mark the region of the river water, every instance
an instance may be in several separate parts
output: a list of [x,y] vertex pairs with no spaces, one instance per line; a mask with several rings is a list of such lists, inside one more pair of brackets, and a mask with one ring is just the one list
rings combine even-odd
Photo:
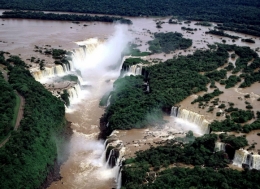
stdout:
[[[61,166],[61,180],[54,183],[49,187],[53,189],[72,188],[87,188],[106,189],[114,187],[115,174],[113,169],[107,169],[103,158],[104,142],[96,139],[99,132],[99,119],[104,112],[103,108],[99,107],[99,101],[102,95],[107,91],[112,90],[112,82],[105,82],[109,79],[114,80],[119,74],[118,70],[106,70],[107,65],[104,59],[102,63],[97,63],[93,66],[87,66],[82,69],[84,80],[92,85],[91,87],[82,92],[80,99],[66,112],[66,119],[72,122],[73,135],[68,148],[70,152],[69,159]],[[71,22],[61,21],[50,21],[17,19],[0,19],[0,50],[6,51],[12,54],[21,56],[26,62],[31,64],[27,59],[33,56],[39,58],[46,58],[45,56],[33,51],[35,46],[42,46],[49,45],[54,48],[59,48],[71,50],[79,47],[76,42],[85,40],[95,37],[101,39],[112,39],[117,29],[114,24],[97,22],[80,22],[80,24],[75,24]],[[195,22],[191,22],[190,26],[184,23],[175,25],[164,23],[160,29],[156,28],[156,23],[158,20],[167,22],[169,18],[143,18],[131,18],[133,25],[126,28],[123,31],[125,37],[118,39],[118,43],[125,38],[140,45],[139,49],[145,52],[148,48],[147,42],[152,39],[152,35],[148,32],[158,32],[175,31],[183,33],[184,37],[193,39],[193,45],[186,52],[182,51],[177,51],[171,54],[164,55],[163,53],[146,57],[147,60],[156,58],[164,60],[180,54],[191,54],[197,49],[203,49],[207,48],[207,43],[211,44],[222,41],[221,37],[205,34],[211,27],[195,26]],[[137,149],[145,149],[152,145],[156,145],[153,140],[152,144],[139,145],[138,143],[146,143],[151,135],[155,135],[158,139],[162,132],[165,133],[165,137],[169,137],[169,130],[163,130],[160,127],[161,133],[153,129],[149,130],[145,129],[139,130],[123,131],[118,134],[120,139],[124,141],[125,144],[129,144],[128,155],[132,156]],[[219,96],[220,100],[224,103],[230,101],[235,103],[235,107],[241,108],[245,108],[244,99],[239,101],[238,97],[242,97],[247,93],[254,94],[249,100],[253,106],[255,111],[260,109],[260,102],[255,100],[260,93],[258,82],[251,87],[241,90],[236,87],[226,90],[225,93]],[[204,109],[200,109],[196,106],[189,103],[196,97],[192,95],[179,104],[184,108],[189,109],[204,115],[210,122],[214,119],[224,119],[215,116],[217,112],[209,113]],[[236,44],[242,46],[247,45],[254,49],[260,45],[260,39],[247,35],[247,38],[253,37],[256,42],[255,44],[249,44],[237,40],[233,43],[231,39],[225,38],[227,44]],[[182,26],[198,29],[193,34],[181,30]],[[110,50],[121,52],[124,45],[109,46]],[[254,133],[247,136],[251,143],[257,139],[257,135]],[[108,56],[114,57],[113,52],[109,51],[106,57],[107,60],[112,59]],[[245,38],[245,35],[232,32],[227,33]],[[120,63],[115,58],[114,62],[119,69]],[[220,90],[224,90],[222,86],[216,84]],[[166,119],[171,123],[171,118],[165,116]],[[100,52],[100,57],[106,53]],[[146,140],[142,140],[145,136],[149,138]],[[46,59],[51,63],[52,59]]]

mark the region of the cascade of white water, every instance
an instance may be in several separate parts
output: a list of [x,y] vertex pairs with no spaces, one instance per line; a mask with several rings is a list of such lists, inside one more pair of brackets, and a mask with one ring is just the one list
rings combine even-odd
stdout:
[[119,170],[119,174],[117,180],[117,185],[116,189],[120,189],[122,185],[122,174],[121,170]]
[[225,151],[225,143],[221,142],[216,142],[215,145],[215,150],[218,151]]
[[42,73],[39,69],[39,71],[36,71],[32,72],[32,74],[35,79],[35,80],[40,81],[43,77]]
[[73,86],[72,88],[70,88],[67,90],[69,95],[69,101],[72,102],[74,98],[75,100],[78,96],[77,92]]
[[110,145],[106,145],[107,141],[107,139],[104,144],[104,148],[105,147],[100,159],[101,159],[101,161],[102,163],[106,163],[106,152],[109,146]]
[[51,77],[55,75],[55,68],[53,67],[45,67],[44,70],[41,71],[43,76],[46,77]]
[[107,106],[106,104],[107,108],[110,104],[110,100],[111,96],[110,94],[107,101]]
[[108,139],[106,139],[104,143],[105,148],[107,145]]
[[67,64],[62,64],[63,71],[66,73],[68,71],[67,66]]
[[117,183],[116,188],[119,189],[120,189],[122,184],[122,175],[121,171],[122,171],[121,169],[123,158],[124,160],[123,156],[125,153],[125,147],[122,147],[119,151],[119,158],[118,156],[117,161],[116,165],[117,167],[116,185]]
[[255,169],[260,170],[260,155],[252,155],[252,161],[251,168]]
[[246,163],[247,159],[247,155],[249,154],[248,151],[240,149],[235,151],[235,156],[233,162],[233,164],[238,166],[241,167],[242,167],[242,164]]
[[57,65],[49,67],[45,67],[44,70],[37,70],[39,69],[32,71],[32,74],[35,79],[35,80],[39,81],[45,78],[54,77],[52,76],[58,75],[60,76],[65,74],[66,73],[68,69],[67,70],[66,64],[62,64],[64,65]]
[[79,83],[79,84],[83,84],[84,82],[81,76],[79,75],[77,75]]
[[[69,63],[67,66],[67,70],[74,71],[75,69],[73,65],[72,61],[68,61]],[[74,55],[73,52],[72,55]]]
[[55,74],[58,75],[64,75],[65,73],[62,65],[56,65],[54,69],[55,69]]
[[114,149],[112,149],[112,151],[111,149],[107,160],[106,163],[105,167],[108,168],[110,167],[109,163],[112,153],[113,155]]
[[148,83],[146,91],[149,92],[150,92],[150,88]]
[[172,106],[171,110],[171,114],[169,115],[176,117],[178,116],[178,107]]
[[[194,112],[184,109],[179,109],[177,115],[177,117],[187,121],[195,124],[199,126],[203,133],[209,133],[209,126],[208,128],[209,123],[204,117],[204,116]],[[173,111],[174,113],[174,110]]]
[[78,98],[81,92],[81,88],[79,84],[76,84],[74,87],[76,91],[77,95]]
[[109,126],[109,122],[107,122],[106,127],[108,127]]
[[129,74],[136,75],[141,75],[142,73],[142,65],[138,64],[130,66],[129,70]]
[[135,75],[142,75],[142,66],[138,65],[137,65],[135,73]]

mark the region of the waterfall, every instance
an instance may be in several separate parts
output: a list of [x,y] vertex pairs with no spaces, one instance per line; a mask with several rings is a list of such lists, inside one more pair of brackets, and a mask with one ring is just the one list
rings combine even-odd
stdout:
[[104,143],[104,148],[105,148],[100,158],[102,163],[106,163],[106,153],[109,146],[108,144],[107,146],[107,139]]
[[77,75],[78,79],[78,81],[80,85],[84,83],[82,77],[79,75]]
[[56,65],[54,68],[55,71],[55,75],[64,75],[65,73],[63,68],[62,65]]
[[109,127],[109,122],[107,122],[106,127]]
[[251,169],[255,169],[260,170],[260,155],[256,154],[250,153],[249,152],[245,150],[240,149],[235,151],[235,156],[233,161],[233,165],[235,165],[239,167],[242,167],[243,164],[246,165]]
[[173,106],[171,109],[171,114],[169,115],[176,117],[178,116],[178,107]]
[[130,68],[128,74],[129,74],[132,75],[130,74],[135,75],[142,75],[142,65],[141,64],[138,64],[130,66]]
[[55,75],[55,67],[45,67],[44,71],[43,69],[42,72],[44,77],[51,77]]
[[31,72],[32,74],[35,79],[35,80],[39,81],[43,79],[52,77],[56,75],[60,76],[65,74],[68,70],[69,72],[69,68],[67,68],[67,64],[62,64],[64,65],[58,65],[45,67],[44,70],[39,70],[38,68],[33,70],[31,70]]
[[150,88],[148,83],[147,86],[147,87],[146,91],[149,92],[150,92]]
[[77,95],[78,98],[80,93],[81,93],[81,89],[79,84],[76,84],[74,87],[76,91]]
[[111,96],[110,94],[107,101],[107,106],[106,104],[107,108],[110,104],[110,100]]
[[251,167],[254,169],[260,170],[260,155],[252,155],[252,162]]
[[36,71],[32,72],[32,74],[36,81],[40,81],[43,77],[43,76],[41,71]]
[[225,143],[221,142],[216,142],[215,145],[215,150],[218,151],[225,151]]
[[68,63],[64,63],[62,64],[63,72],[65,73],[70,71],[70,69],[71,65],[70,67],[71,62],[69,60]]
[[108,159],[107,159],[105,167],[108,168],[110,167],[109,163],[112,155],[113,155],[114,151],[114,149],[111,149],[109,155]]
[[187,109],[182,109],[173,106],[171,110],[171,116],[177,117],[182,119],[199,126],[202,132],[205,133],[209,133],[209,123],[204,117],[204,116],[199,114],[192,111],[186,110]]
[[[73,65],[72,61],[67,61],[70,63],[67,65],[67,69],[71,71],[75,70]],[[73,54],[74,50],[73,52],[72,50],[72,56]]]
[[242,164],[245,164],[247,160],[247,156],[249,153],[245,150],[243,150],[239,149],[241,150],[236,150],[235,152],[235,156],[233,162],[233,164],[239,166],[237,167],[242,167]]
[[116,189],[120,189],[122,185],[122,173],[120,168],[119,173],[119,174],[117,178],[117,185]]
[[72,87],[68,89],[67,90],[67,91],[69,95],[69,99],[70,103],[74,100],[78,98],[79,98],[80,92],[81,94],[81,89],[79,85],[80,84],[77,84]]

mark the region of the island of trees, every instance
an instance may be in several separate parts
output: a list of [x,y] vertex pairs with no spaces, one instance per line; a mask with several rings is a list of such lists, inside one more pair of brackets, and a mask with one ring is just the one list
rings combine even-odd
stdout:
[[0,17],[1,18],[16,18],[31,19],[50,20],[68,21],[72,21],[78,23],[80,22],[78,21],[87,21],[91,22],[95,21],[106,22],[118,22],[122,24],[132,24],[131,20],[120,17],[103,16],[99,16],[95,15],[95,16],[84,14],[86,15],[76,14],[63,14],[49,13],[30,11],[5,11]]

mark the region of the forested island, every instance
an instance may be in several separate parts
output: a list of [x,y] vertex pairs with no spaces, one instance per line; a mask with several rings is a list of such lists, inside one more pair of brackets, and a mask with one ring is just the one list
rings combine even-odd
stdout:
[[1,18],[16,18],[31,19],[50,20],[69,21],[77,22],[82,21],[87,21],[91,22],[95,21],[104,22],[116,22],[124,24],[132,24],[131,20],[123,18],[107,16],[99,16],[95,15],[95,16],[84,14],[86,15],[72,14],[63,14],[49,13],[30,11],[5,11],[0,17]]

